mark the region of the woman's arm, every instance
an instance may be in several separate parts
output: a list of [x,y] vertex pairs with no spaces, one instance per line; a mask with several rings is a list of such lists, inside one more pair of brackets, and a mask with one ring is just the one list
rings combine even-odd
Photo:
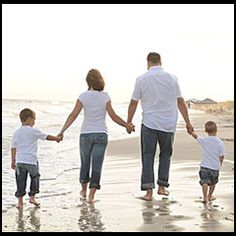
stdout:
[[67,118],[67,119],[63,127],[60,132],[57,136],[63,136],[63,134],[67,128],[71,127],[70,126],[74,121],[77,117],[81,111],[83,106],[81,102],[78,99],[76,103],[76,104],[72,112],[71,112]]
[[122,126],[126,128],[129,133],[130,133],[134,130],[134,126],[130,123],[125,122],[122,118],[117,115],[113,109],[111,103],[111,102],[110,100],[107,104],[107,107],[106,108],[109,115],[113,121]]

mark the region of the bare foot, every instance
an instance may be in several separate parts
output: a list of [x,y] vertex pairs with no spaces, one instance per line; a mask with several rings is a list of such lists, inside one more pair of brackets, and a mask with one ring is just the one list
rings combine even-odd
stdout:
[[138,198],[142,199],[140,200],[151,201],[152,201],[152,197],[145,195]]
[[216,197],[214,196],[210,196],[212,197],[208,197],[208,201],[212,201],[216,200]]
[[30,203],[36,205],[34,206],[39,206],[41,204],[35,200],[31,199],[29,201]]
[[18,203],[16,206],[16,208],[21,209],[23,208],[23,203]]
[[207,200],[202,200],[201,202],[205,204],[207,203]]
[[89,198],[87,202],[90,204],[94,204],[94,199]]
[[157,194],[158,192],[158,194],[168,196],[169,195],[169,191],[168,191],[165,189],[161,190],[158,190]]
[[86,193],[85,193],[82,191],[80,191],[80,195],[84,198],[86,198]]

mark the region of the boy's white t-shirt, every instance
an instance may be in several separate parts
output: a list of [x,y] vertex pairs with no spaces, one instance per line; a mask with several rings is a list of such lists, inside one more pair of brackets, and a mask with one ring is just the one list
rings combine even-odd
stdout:
[[203,150],[202,156],[202,160],[200,165],[203,167],[210,168],[208,169],[220,170],[220,161],[219,157],[225,155],[225,148],[222,140],[220,140],[220,138],[216,136],[208,136],[204,137],[198,136],[197,139]]
[[81,134],[86,133],[98,133],[102,132],[103,133],[107,133],[106,118],[106,107],[107,103],[111,100],[107,92],[92,90],[88,90],[80,95],[78,99],[82,104],[84,109],[84,120],[81,129]]
[[43,133],[39,130],[30,126],[26,125],[22,125],[19,129],[15,131],[12,142],[12,148],[16,148],[16,163],[25,163],[30,164],[37,165],[37,140],[39,139],[44,140],[46,139],[48,135]]
[[166,132],[175,132],[178,116],[178,107],[177,98],[182,96],[178,82],[176,77],[164,71],[161,66],[153,66],[145,73],[136,79],[136,82],[132,97],[133,100],[138,101],[141,99],[141,105],[143,110],[142,115],[142,123],[149,128]]

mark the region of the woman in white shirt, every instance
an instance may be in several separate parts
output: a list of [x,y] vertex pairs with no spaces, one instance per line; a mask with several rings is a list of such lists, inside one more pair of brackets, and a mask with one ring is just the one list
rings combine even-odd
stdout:
[[[88,90],[80,95],[73,110],[69,115],[62,129],[58,135],[62,135],[65,131],[75,120],[83,108],[84,110],[84,120],[81,128],[80,139],[80,156],[81,160],[80,177],[80,181],[82,188],[80,193],[82,197],[86,198],[87,188],[89,182],[90,182],[89,186],[90,190],[88,202],[93,203],[96,190],[100,188],[100,180],[103,160],[108,140],[107,129],[105,120],[106,119],[106,110],[113,121],[127,129],[128,133],[130,133],[134,130],[134,126],[130,123],[126,122],[116,114],[112,107],[110,98],[107,92],[103,91],[105,84],[104,80],[99,71],[95,69],[91,69],[88,73],[86,79],[88,86]],[[90,167],[92,161],[92,171],[90,177]]]

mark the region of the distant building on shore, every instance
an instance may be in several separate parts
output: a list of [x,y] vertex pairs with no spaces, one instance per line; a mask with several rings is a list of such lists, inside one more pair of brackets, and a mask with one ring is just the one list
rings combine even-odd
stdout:
[[190,99],[186,101],[186,103],[188,107],[189,108],[194,109],[198,109],[202,110],[203,109],[205,110],[211,108],[213,104],[217,104],[217,102],[209,98],[205,98],[207,99],[200,100],[194,99]]

